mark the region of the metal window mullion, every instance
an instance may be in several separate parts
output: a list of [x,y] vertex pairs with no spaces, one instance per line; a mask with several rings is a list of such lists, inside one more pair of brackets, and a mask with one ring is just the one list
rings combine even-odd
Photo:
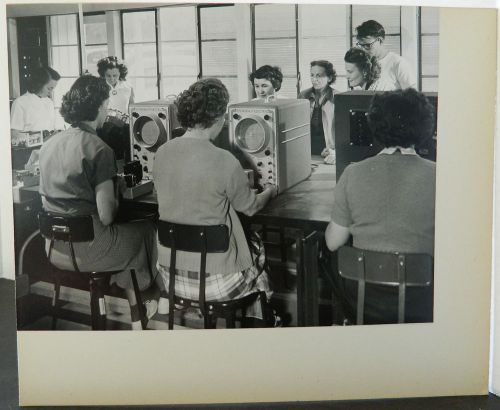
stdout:
[[157,94],[158,98],[161,98],[161,76],[160,65],[160,61],[159,40],[158,42],[159,34],[159,28],[160,30],[158,15],[158,9],[157,7],[154,11],[155,21],[155,37],[156,55],[157,65],[156,63],[157,73]]
[[199,67],[198,74],[198,79],[201,79],[203,75],[203,67],[202,48],[201,27],[201,6],[197,6],[196,9],[196,18],[197,32],[198,54],[198,65],[199,63],[198,69]]
[[299,75],[300,71],[299,62],[299,23],[298,4],[295,4],[295,10],[294,8],[295,14],[295,43],[296,49],[295,53],[296,61],[296,82],[297,98],[300,92],[300,86]]

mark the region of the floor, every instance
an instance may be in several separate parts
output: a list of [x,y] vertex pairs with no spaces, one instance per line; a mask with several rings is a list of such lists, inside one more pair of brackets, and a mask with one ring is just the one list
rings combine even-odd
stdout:
[[[319,402],[291,403],[269,403],[230,405],[182,406],[129,406],[133,408],[169,409],[175,408],[187,409],[197,409],[201,408],[212,409],[308,409],[367,410],[415,410],[419,409],[434,410],[495,410],[500,409],[500,398],[491,394],[487,396],[444,397],[436,398],[408,399],[364,400]],[[14,282],[10,280],[0,279],[0,335],[0,409],[19,409],[17,394],[18,389],[16,349],[16,325]],[[82,408],[101,409],[106,408],[102,406],[87,407]],[[41,409],[49,407],[31,407],[31,409]]]

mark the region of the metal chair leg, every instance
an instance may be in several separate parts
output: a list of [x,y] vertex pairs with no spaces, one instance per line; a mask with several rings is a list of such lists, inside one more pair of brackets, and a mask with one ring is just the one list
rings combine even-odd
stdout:
[[130,272],[135,296],[140,316],[141,324],[143,330],[146,330],[148,321],[146,310],[146,309],[142,301],[142,297],[140,291],[137,280],[135,269],[131,269]]
[[57,322],[59,310],[59,306],[60,286],[60,279],[58,275],[55,275],[54,280],[54,288],[52,300],[52,330],[56,330],[57,326]]
[[103,286],[104,278],[100,277],[95,278],[91,278],[90,281],[91,310],[92,330],[102,330],[106,329],[106,311],[104,295]]

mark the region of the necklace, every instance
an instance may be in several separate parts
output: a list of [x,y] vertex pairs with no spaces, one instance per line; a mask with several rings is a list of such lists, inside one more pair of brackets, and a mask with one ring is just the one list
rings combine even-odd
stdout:
[[117,91],[113,89],[112,91],[112,95],[117,95]]

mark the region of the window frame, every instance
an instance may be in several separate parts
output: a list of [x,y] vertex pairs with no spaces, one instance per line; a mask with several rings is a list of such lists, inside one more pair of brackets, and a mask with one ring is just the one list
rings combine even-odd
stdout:
[[[125,45],[132,44],[153,44],[153,42],[145,42],[129,43],[125,43],[124,38],[124,29],[123,18],[124,14],[131,14],[139,12],[154,12],[155,20],[155,41],[154,41],[156,53],[156,78],[157,98],[160,99],[161,86],[160,82],[161,80],[161,76],[159,64],[160,64],[159,59],[159,43],[158,39],[159,35],[158,30],[158,7],[156,8],[146,8],[130,9],[120,10],[120,29],[121,51],[122,56],[126,61],[125,50]],[[137,78],[155,78],[151,76],[131,76]]]

